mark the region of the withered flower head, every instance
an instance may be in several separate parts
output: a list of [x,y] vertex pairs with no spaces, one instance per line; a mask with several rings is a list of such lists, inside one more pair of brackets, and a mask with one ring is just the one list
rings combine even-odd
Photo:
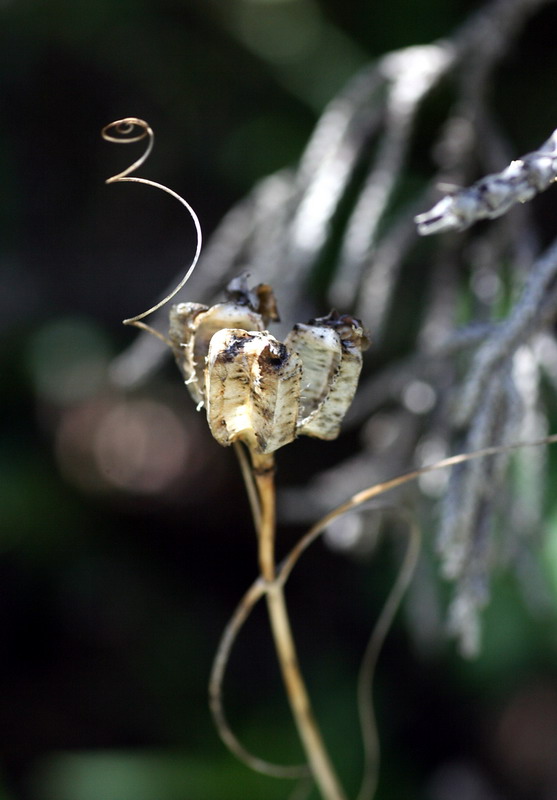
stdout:
[[365,330],[358,319],[332,311],[328,316],[296,325],[282,344],[265,329],[269,321],[278,319],[275,297],[270,286],[261,284],[253,289],[248,288],[247,279],[244,275],[228,283],[225,302],[209,307],[195,303],[181,303],[171,308],[169,336],[177,362],[189,391],[199,408],[205,406],[211,432],[220,444],[227,446],[239,439],[255,453],[271,453],[301,434],[331,440],[338,436],[343,418],[354,396],[362,364],[362,352],[370,345]]

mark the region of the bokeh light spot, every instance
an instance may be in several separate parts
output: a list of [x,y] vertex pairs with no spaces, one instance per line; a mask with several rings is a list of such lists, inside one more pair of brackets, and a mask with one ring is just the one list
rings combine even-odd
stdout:
[[177,477],[181,470],[186,454],[186,439],[183,426],[171,409],[159,402],[147,399],[116,404],[102,419],[95,435],[94,452],[99,470],[109,483],[117,487],[140,493],[158,493]]
[[417,380],[412,380],[405,388],[403,392],[403,402],[406,408],[413,413],[418,414],[424,414],[431,410],[435,404],[436,400],[436,393],[431,385],[423,381]]
[[[423,438],[416,449],[416,456],[417,466],[421,468],[427,466],[434,464],[447,456],[446,446],[443,439],[433,436]],[[425,473],[418,478],[418,482],[422,491],[429,496],[436,498],[442,496],[446,489],[449,479],[450,474],[449,470],[445,469]]]
[[184,472],[187,456],[190,449],[188,435],[184,424],[170,407],[161,401],[144,399],[124,400],[120,398],[98,398],[93,401],[68,410],[64,415],[57,432],[56,451],[60,469],[68,480],[87,491],[104,491],[115,489],[138,494],[159,494],[168,491]]

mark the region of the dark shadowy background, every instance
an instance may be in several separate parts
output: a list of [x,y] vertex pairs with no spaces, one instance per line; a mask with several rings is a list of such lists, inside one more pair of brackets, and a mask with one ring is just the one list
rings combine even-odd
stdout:
[[[225,751],[211,727],[205,688],[220,632],[257,567],[248,510],[232,454],[213,443],[170,363],[130,397],[116,397],[105,384],[108,362],[135,337],[119,321],[147,307],[192,255],[191,222],[173,201],[137,186],[106,186],[103,180],[130,162],[128,151],[100,141],[101,127],[128,114],[148,120],[158,137],[155,151],[142,173],[181,192],[198,212],[206,237],[256,180],[297,160],[323,107],[358,68],[385,51],[446,36],[481,3],[422,0],[4,0],[0,4],[1,372],[0,733],[0,799],[5,800],[252,800],[288,797],[289,784],[252,774]],[[446,641],[420,649],[400,623],[387,643],[378,674],[377,703],[383,752],[378,800],[410,798],[433,800],[551,800],[557,796],[557,638],[554,615],[531,616],[511,582],[502,577],[487,615],[484,653],[473,663],[464,662]],[[370,564],[317,547],[291,584],[291,603],[304,666],[331,749],[352,792],[357,784],[360,759],[353,680],[366,636],[395,573],[389,549]],[[284,703],[262,612],[254,614],[233,657],[226,693],[234,725],[251,748],[272,760],[295,761],[301,757]],[[553,75],[540,74],[539,61],[554,48],[555,10],[528,30],[532,74],[509,61],[501,111],[522,152],[555,127],[555,106],[534,100]],[[326,444],[306,441],[279,455],[281,481],[302,480],[330,455]],[[528,116],[512,106],[513,91],[534,96]],[[557,553],[546,547],[547,570],[556,569]],[[282,542],[292,542],[301,530],[284,528]],[[413,314],[411,301],[400,315]]]

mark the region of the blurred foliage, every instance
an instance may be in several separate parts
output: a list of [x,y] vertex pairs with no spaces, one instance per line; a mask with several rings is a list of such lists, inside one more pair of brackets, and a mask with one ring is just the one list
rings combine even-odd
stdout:
[[[129,113],[147,119],[164,145],[157,148],[146,172],[182,192],[199,213],[206,235],[256,180],[297,160],[323,106],[361,65],[391,49],[433,40],[448,33],[481,3],[431,0],[5,0],[0,5],[0,57],[1,87],[0,174],[2,377],[0,617],[2,636],[0,734],[2,745],[0,800],[237,800],[288,797],[289,785],[252,774],[224,751],[208,719],[206,684],[216,644],[230,612],[257,570],[248,511],[232,456],[213,443],[169,365],[133,399],[134,426],[121,441],[142,447],[141,475],[129,477],[119,441],[118,403],[104,377],[110,357],[131,340],[119,320],[148,305],[188,257],[190,232],[179,209],[157,196],[104,186],[103,179],[121,167],[123,155],[100,142],[100,127]],[[553,506],[540,558],[552,596],[533,594],[528,608],[514,578],[499,575],[486,616],[485,647],[476,662],[464,662],[440,638],[410,640],[402,624],[396,627],[382,656],[376,692],[384,761],[377,800],[549,799],[540,777],[547,746],[557,747],[557,639],[554,607],[557,600],[557,517]],[[392,553],[383,547],[370,565],[317,547],[292,583],[290,597],[305,671],[340,771],[353,791],[360,770],[353,679],[366,635],[395,574]],[[271,760],[300,760],[261,614],[249,623],[234,656],[226,692],[235,726],[249,745]],[[555,126],[555,111],[544,95],[555,29],[541,25],[538,51],[529,43],[528,71],[504,64],[513,78],[495,102],[524,151]],[[332,457],[310,441],[285,454],[280,473],[302,476]],[[420,275],[398,296],[400,324],[392,334],[392,349],[413,330]],[[121,472],[107,481],[85,464],[86,445],[110,450]],[[447,590],[435,576],[433,554],[425,547],[433,599]],[[183,441],[183,460],[170,464],[163,443]],[[112,413],[103,442],[95,440],[93,421]],[[408,194],[429,168],[425,158],[408,179]],[[156,420],[152,438],[142,439],[146,420]],[[293,542],[300,529],[284,527],[284,543]],[[162,472],[169,477],[162,492],[153,481]],[[130,491],[127,481],[141,480],[142,491]],[[552,454],[551,476],[557,482],[557,458]],[[525,770],[517,776],[509,753]],[[427,110],[435,118],[435,97]]]

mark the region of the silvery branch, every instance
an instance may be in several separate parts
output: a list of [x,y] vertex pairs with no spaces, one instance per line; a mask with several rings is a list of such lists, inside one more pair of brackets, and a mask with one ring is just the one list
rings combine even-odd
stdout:
[[423,236],[450,230],[463,231],[477,221],[501,216],[515,204],[529,201],[537,194],[547,189],[557,178],[557,130],[555,130],[544,144],[538,149],[510,163],[502,172],[486,176],[467,188],[456,190],[442,199],[430,210],[415,217],[419,234]]

